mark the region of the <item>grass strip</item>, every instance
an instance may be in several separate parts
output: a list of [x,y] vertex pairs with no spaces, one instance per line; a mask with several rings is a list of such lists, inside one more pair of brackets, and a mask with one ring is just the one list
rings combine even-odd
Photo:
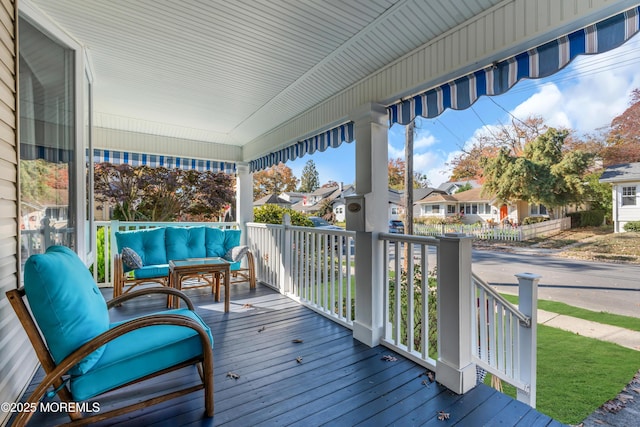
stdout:
[[[622,389],[630,382],[640,366],[638,352],[615,344],[597,340],[543,325],[538,325],[537,364],[537,410],[563,423],[573,425],[577,425],[608,400],[615,398]],[[515,398],[515,389],[503,382],[505,393]],[[487,375],[486,384],[490,385],[490,375]]]
[[[604,312],[598,312],[571,306],[561,302],[545,300],[538,300],[538,308],[544,310],[551,312],[609,325],[620,327],[640,332],[640,318],[625,316]],[[501,294],[510,302],[516,305],[518,304],[518,296],[505,294]]]

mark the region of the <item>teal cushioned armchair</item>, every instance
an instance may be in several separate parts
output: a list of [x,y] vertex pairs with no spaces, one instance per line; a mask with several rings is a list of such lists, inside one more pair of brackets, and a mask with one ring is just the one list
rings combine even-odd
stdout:
[[[186,388],[105,413],[101,412],[87,418],[76,412],[69,413],[72,420],[87,423],[95,417],[100,419],[121,414],[202,389],[205,395],[204,409],[207,416],[213,416],[213,338],[209,328],[196,313],[190,300],[178,290],[167,288],[150,288],[129,293],[106,303],[87,268],[75,253],[66,247],[54,246],[47,249],[45,254],[32,255],[26,262],[24,272],[24,288],[8,291],[7,296],[32,343],[45,372],[46,376],[28,399],[28,403],[37,403],[49,389],[56,388],[62,401],[79,402],[89,399],[100,402],[97,396],[114,389],[136,383],[167,372],[193,365],[197,365],[203,384],[196,385],[190,384]],[[124,301],[156,293],[177,296],[185,301],[188,308],[164,311],[116,323],[110,323],[108,310]],[[25,412],[16,417],[14,425],[20,426],[28,421],[31,413]],[[25,295],[32,313],[32,316],[23,299]]]

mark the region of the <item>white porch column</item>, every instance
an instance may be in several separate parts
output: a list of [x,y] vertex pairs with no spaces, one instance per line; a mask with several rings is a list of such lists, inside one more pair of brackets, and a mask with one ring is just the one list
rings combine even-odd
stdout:
[[517,389],[517,399],[525,403],[534,408],[536,407],[537,381],[537,316],[538,284],[541,278],[540,275],[529,273],[521,273],[516,275],[519,285],[519,311],[531,318],[531,327],[521,329],[521,333],[520,342],[521,346],[520,355],[520,363],[521,369],[520,373],[522,382],[531,386],[528,392]]
[[440,246],[438,252],[438,273],[439,279],[437,295],[438,319],[438,359],[436,363],[436,378],[438,382],[458,394],[463,394],[476,386],[476,372],[475,365],[472,361],[472,329],[473,297],[471,267],[472,237],[468,237],[464,234],[450,233],[440,238]]
[[387,113],[385,108],[379,104],[368,103],[353,112],[350,117],[354,121],[356,150],[355,181],[356,192],[361,195],[365,195],[365,231],[357,231],[355,242],[355,265],[356,287],[355,319],[353,327],[354,338],[370,346],[379,345],[383,331],[383,274],[379,264],[382,257],[382,244],[378,239],[378,233],[388,230],[388,139]]
[[236,172],[237,176],[236,185],[236,222],[238,222],[242,231],[241,238],[241,244],[247,244],[247,235],[246,222],[253,222],[253,178],[248,163],[240,163],[236,163]]

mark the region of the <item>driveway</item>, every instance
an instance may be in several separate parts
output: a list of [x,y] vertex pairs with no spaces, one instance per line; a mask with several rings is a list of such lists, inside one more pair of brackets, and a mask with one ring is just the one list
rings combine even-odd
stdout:
[[512,252],[503,252],[483,250],[474,250],[472,258],[473,271],[484,280],[495,287],[499,292],[517,294],[517,279],[513,276],[518,273],[528,272],[541,275],[538,293],[539,299],[553,300],[595,311],[604,311],[627,316],[640,317],[640,266],[631,264],[603,263],[560,258],[525,249]]

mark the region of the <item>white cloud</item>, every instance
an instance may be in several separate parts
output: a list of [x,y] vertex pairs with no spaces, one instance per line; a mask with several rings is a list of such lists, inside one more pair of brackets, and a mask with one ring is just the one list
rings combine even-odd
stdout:
[[619,115],[627,108],[630,94],[634,88],[640,87],[640,74],[637,67],[640,38],[636,37],[619,48],[602,54],[578,57],[566,70],[532,85],[537,90],[533,95],[512,110],[514,116],[523,119],[531,115],[541,116],[548,125],[556,127],[567,127],[582,133],[591,131],[609,125],[613,118]]

